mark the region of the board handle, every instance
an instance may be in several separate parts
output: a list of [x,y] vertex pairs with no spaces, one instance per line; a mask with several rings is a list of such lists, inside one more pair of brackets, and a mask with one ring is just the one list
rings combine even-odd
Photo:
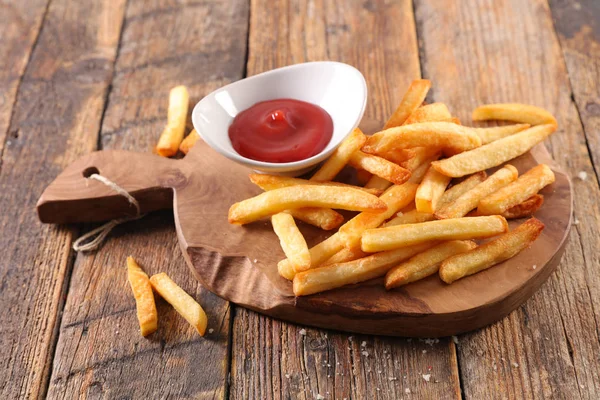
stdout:
[[66,168],[44,191],[37,204],[37,210],[40,221],[44,223],[96,222],[125,217],[137,216],[137,208],[124,196],[117,193],[115,189],[99,181],[88,178],[93,174],[99,174],[131,194],[138,202],[141,214],[149,212],[173,207],[173,189],[186,183],[188,177],[182,169],[182,162],[153,155],[124,151],[98,151],[82,157]]

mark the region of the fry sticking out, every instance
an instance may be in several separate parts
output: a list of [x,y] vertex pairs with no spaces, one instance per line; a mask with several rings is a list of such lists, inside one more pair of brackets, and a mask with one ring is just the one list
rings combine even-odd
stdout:
[[186,86],[178,86],[171,89],[169,97],[168,118],[167,125],[160,137],[156,149],[156,153],[164,157],[170,157],[176,154],[183,140],[189,104],[189,95]]

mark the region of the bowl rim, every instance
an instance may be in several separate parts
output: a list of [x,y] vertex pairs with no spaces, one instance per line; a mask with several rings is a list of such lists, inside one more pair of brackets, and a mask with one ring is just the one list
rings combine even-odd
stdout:
[[[323,160],[334,152],[337,147],[350,135],[352,131],[358,127],[366,109],[368,94],[368,90],[365,77],[357,68],[349,64],[336,61],[312,61],[310,62],[298,63],[270,70],[232,82],[213,91],[205,96],[197,102],[192,111],[192,123],[196,131],[209,146],[227,158],[232,160],[258,169],[269,170],[283,170],[290,171],[306,167],[317,163]],[[197,109],[204,100],[242,81],[259,79],[264,75],[303,67],[307,65],[316,65],[319,64],[340,65],[354,71],[361,79],[364,96],[360,110],[356,117],[352,127],[345,135],[339,136],[339,141],[333,145],[330,149],[325,148],[320,152],[306,159],[290,162],[281,163],[267,162],[251,159],[243,156],[236,152],[225,149],[212,140],[212,135],[204,134],[197,127],[196,121],[198,113]]]

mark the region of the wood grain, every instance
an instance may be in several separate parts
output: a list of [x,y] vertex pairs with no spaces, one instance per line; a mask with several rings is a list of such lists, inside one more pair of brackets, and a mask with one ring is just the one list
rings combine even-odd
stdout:
[[[111,78],[123,13],[123,2],[93,1],[78,3],[57,0],[50,5],[40,33],[18,90],[8,130],[11,134],[10,144],[4,149],[0,174],[0,205],[4,211],[0,217],[0,247],[3,251],[0,267],[0,317],[2,321],[0,339],[0,398],[42,398],[46,390],[63,299],[72,264],[70,245],[74,230],[65,227],[41,226],[33,210],[35,202],[42,190],[65,166],[76,158],[94,149],[107,88]],[[23,45],[29,46],[35,38],[44,5],[29,3],[3,7],[3,17],[17,19],[12,22],[22,34]],[[16,66],[8,68],[18,75],[22,72],[29,48],[2,53]],[[28,9],[31,15],[23,14],[22,20],[13,12]],[[7,92],[6,101],[11,102],[14,87]]]
[[[463,2],[452,4],[433,0],[416,2],[416,13],[424,73],[435,85],[432,100],[447,102],[464,122],[469,121],[469,111],[481,103],[514,101],[535,104],[549,109],[558,119],[559,131],[550,138],[549,146],[556,162],[574,178],[580,170],[591,171],[592,167],[578,113],[572,100],[567,73],[558,42],[554,34],[548,6],[544,1],[483,1]],[[594,267],[598,265],[599,210],[597,200],[599,193],[597,183],[590,180],[582,182],[575,180],[574,214],[579,224],[573,229],[564,260],[557,271],[535,296],[507,318],[488,328],[461,337],[458,353],[465,396],[469,398],[597,398],[599,360],[595,355],[599,354],[598,328],[593,297],[597,299],[598,277]],[[457,76],[460,86],[469,90],[457,90]]]
[[[149,214],[144,219],[119,227],[96,254],[77,256],[65,307],[49,390],[49,398],[72,398],[80,396],[115,398],[160,398],[172,396],[178,398],[223,398],[227,395],[228,349],[230,329],[229,304],[207,291],[192,279],[178,246],[171,212]],[[180,83],[189,87],[193,103],[214,89],[241,77],[243,72],[248,8],[246,3],[239,1],[178,3],[174,2],[129,0],[115,73],[101,131],[100,144],[107,149],[133,149],[150,154],[165,124],[169,89]],[[133,255],[148,273],[166,272],[204,307],[209,317],[208,332],[203,339],[166,303],[158,301],[159,330],[148,339],[142,338],[136,325],[135,306],[125,275],[124,262],[127,255]]]

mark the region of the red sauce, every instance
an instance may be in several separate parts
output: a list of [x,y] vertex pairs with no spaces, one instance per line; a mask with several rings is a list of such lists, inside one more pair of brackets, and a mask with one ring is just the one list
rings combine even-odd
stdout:
[[316,105],[302,101],[290,99],[278,99],[260,102],[241,112],[236,116],[229,128],[229,135],[233,148],[244,157],[260,161],[278,163],[290,162],[302,160],[315,155],[322,151],[330,141],[333,133],[333,122],[330,115],[323,109]]

